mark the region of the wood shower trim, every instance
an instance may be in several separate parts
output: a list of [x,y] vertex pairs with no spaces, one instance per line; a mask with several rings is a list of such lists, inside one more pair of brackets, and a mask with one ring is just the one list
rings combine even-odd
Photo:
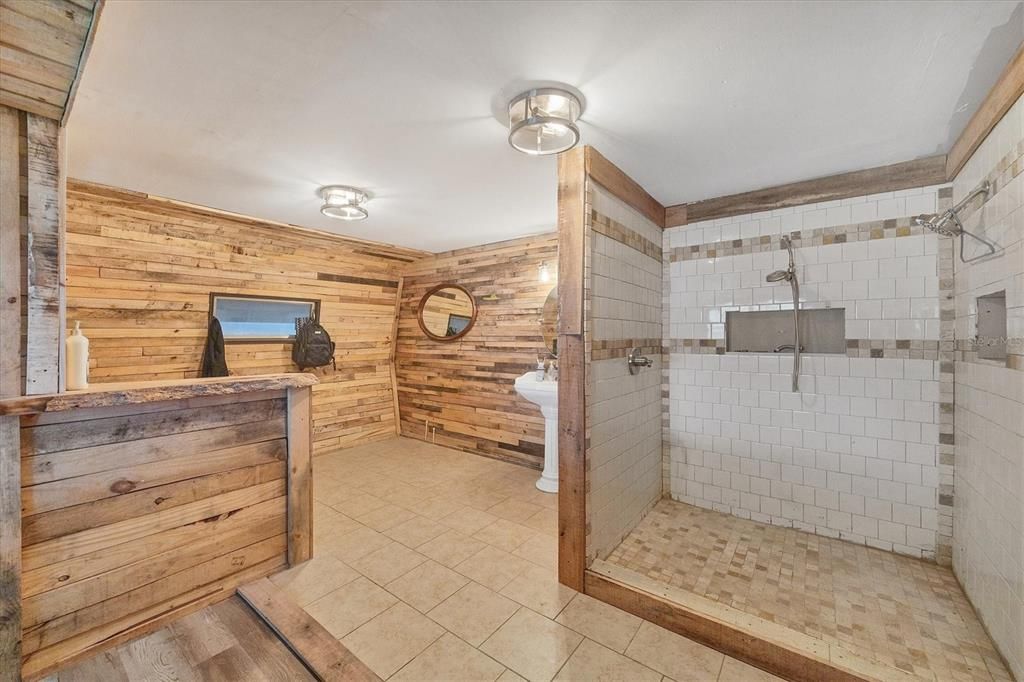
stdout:
[[666,226],[666,209],[635,181],[591,146],[584,147],[586,174],[591,179],[599,184],[615,196],[639,212],[656,225],[663,228]]
[[935,155],[927,158],[796,182],[752,191],[667,207],[664,227],[669,228],[695,222],[841,199],[946,183],[946,155]]
[[585,574],[585,594],[733,657],[794,682],[816,682],[821,679],[835,682],[866,682],[874,678],[863,677],[840,665],[798,650],[792,647],[756,636],[733,624],[690,609],[663,598],[589,570]]
[[559,463],[558,522],[558,570],[560,582],[578,591],[583,591],[586,565],[586,430],[585,293],[586,224],[585,220],[588,146],[571,150],[558,156],[558,258],[559,266],[558,295],[560,312],[558,324],[559,372],[558,403],[559,410],[558,433]]
[[1018,49],[965,127],[963,131],[951,148],[947,156],[945,169],[947,179],[952,181],[985,139],[1012,106],[1024,93],[1024,43]]

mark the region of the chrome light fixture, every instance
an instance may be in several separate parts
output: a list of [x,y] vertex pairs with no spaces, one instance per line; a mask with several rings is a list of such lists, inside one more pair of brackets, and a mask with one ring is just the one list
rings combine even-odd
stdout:
[[531,155],[543,155],[556,154],[567,150],[576,145],[580,138],[579,131],[575,124],[582,112],[580,100],[570,92],[559,88],[546,87],[529,90],[515,97],[509,104],[509,124],[510,130],[508,141],[513,148]]
[[320,210],[323,215],[333,218],[350,221],[362,220],[368,217],[368,211],[362,206],[369,198],[366,192],[354,187],[339,185],[330,185],[319,188],[319,194],[324,202]]

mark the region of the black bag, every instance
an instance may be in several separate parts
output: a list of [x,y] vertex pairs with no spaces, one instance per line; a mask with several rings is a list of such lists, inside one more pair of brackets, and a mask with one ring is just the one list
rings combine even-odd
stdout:
[[324,366],[332,363],[336,371],[336,364],[334,356],[335,345],[327,332],[316,320],[308,318],[297,318],[295,322],[296,333],[292,353],[292,359],[300,369]]

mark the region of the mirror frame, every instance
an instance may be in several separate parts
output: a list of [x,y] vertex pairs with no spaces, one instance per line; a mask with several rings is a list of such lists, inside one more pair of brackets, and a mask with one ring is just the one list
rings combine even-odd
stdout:
[[[421,297],[417,309],[417,321],[421,330],[429,339],[440,342],[449,342],[457,340],[468,334],[475,324],[478,314],[478,308],[474,297],[466,288],[458,284],[447,282],[435,286],[430,289]],[[470,320],[466,327],[456,335],[448,336],[440,336],[428,330],[423,319],[423,311],[429,298],[434,294],[444,289],[459,289],[466,295],[470,302],[471,306]]]

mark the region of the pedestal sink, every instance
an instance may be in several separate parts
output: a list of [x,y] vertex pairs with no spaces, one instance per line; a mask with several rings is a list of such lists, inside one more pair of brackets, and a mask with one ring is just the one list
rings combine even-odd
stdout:
[[536,373],[532,371],[517,378],[515,382],[515,389],[522,397],[540,407],[545,420],[545,452],[543,473],[535,485],[539,490],[551,493],[558,493],[558,402],[557,397],[558,381],[540,381],[536,379]]

